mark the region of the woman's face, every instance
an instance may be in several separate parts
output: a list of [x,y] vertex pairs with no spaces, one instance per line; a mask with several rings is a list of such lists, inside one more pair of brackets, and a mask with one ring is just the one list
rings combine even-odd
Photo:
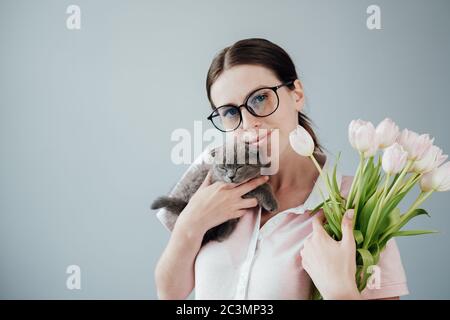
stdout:
[[[279,105],[277,110],[268,116],[264,117],[255,117],[243,107],[240,109],[242,114],[242,121],[240,127],[234,131],[228,132],[227,135],[231,135],[241,141],[246,139],[251,141],[257,138],[262,141],[257,142],[258,146],[267,147],[268,155],[273,155],[276,150],[272,150],[275,145],[272,140],[276,135],[272,134],[274,129],[278,129],[279,138],[278,145],[278,155],[283,154],[289,146],[289,133],[296,128],[298,121],[298,113],[303,109],[304,103],[304,96],[302,86],[298,79],[294,81],[295,89],[291,91],[286,85],[276,90],[279,98]],[[211,96],[214,106],[218,107],[223,105],[230,104],[238,106],[244,103],[248,95],[257,88],[278,86],[282,83],[271,70],[261,66],[251,65],[240,65],[231,68],[223,72],[213,84],[211,87]]]

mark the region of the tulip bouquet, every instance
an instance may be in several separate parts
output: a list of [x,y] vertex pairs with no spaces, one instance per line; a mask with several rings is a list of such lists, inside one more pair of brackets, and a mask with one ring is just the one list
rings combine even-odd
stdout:
[[[413,218],[420,215],[429,215],[425,210],[419,207],[434,191],[450,191],[450,162],[445,162],[447,157],[427,134],[420,135],[407,129],[400,132],[399,128],[392,120],[387,118],[376,127],[370,122],[359,120],[353,120],[348,127],[348,137],[352,147],[358,151],[360,160],[347,197],[341,194],[336,177],[337,160],[332,173],[324,173],[313,154],[315,148],[313,140],[309,134],[303,127],[299,126],[289,136],[291,146],[300,155],[310,157],[320,173],[320,178],[324,180],[329,195],[326,199],[322,194],[323,202],[314,209],[312,213],[322,209],[326,218],[325,229],[333,239],[340,240],[342,236],[340,225],[343,215],[349,209],[354,209],[354,236],[357,250],[356,257],[357,271],[355,277],[359,292],[366,287],[370,274],[369,267],[377,264],[381,253],[389,240],[393,237],[418,235],[437,232],[430,230],[401,230]],[[416,184],[419,184],[421,192],[406,211],[402,213],[398,206]],[[322,299],[316,288],[313,299]]]

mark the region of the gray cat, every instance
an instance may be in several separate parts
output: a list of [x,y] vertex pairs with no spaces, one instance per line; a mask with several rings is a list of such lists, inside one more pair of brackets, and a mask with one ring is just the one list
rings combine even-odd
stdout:
[[[223,181],[229,183],[240,183],[261,175],[261,168],[270,167],[270,163],[262,163],[261,158],[256,150],[252,148],[246,143],[239,145],[234,142],[233,147],[234,151],[231,155],[227,150],[226,145],[220,147],[212,150],[210,154],[213,158],[211,169],[206,167],[202,167],[183,180],[178,197],[162,196],[157,198],[151,205],[151,209],[156,209],[165,208],[172,214],[179,215],[186,206],[191,197],[198,189],[204,180],[209,170],[212,170],[211,179],[211,183],[218,181]],[[259,205],[268,211],[276,211],[278,207],[277,201],[269,184],[265,183],[244,195],[243,198],[256,198]],[[234,230],[240,218],[232,219],[212,228],[205,233],[202,242],[202,246],[212,240],[222,241],[228,237]],[[245,151],[245,160],[238,157],[239,151]],[[233,161],[230,161],[231,157],[233,157]]]

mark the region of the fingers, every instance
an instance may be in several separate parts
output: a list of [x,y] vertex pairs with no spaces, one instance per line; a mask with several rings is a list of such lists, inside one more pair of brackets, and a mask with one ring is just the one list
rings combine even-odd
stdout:
[[202,188],[207,186],[211,184],[211,170],[209,170],[204,180],[200,186],[199,188]]
[[353,227],[353,222],[354,210],[352,209],[348,209],[350,210],[347,210],[342,219],[341,227],[342,231],[342,241],[350,241],[354,242]]
[[255,198],[245,198],[244,200],[243,198],[241,202],[240,200],[240,207],[243,208],[252,208],[258,205],[258,200]]
[[232,219],[233,218],[239,218],[243,216],[243,215],[247,213],[251,213],[251,210],[247,209],[239,209],[241,210],[234,211]]
[[240,195],[243,195],[254,189],[259,186],[265,183],[269,180],[269,177],[267,176],[261,176],[257,178],[255,178],[253,179],[248,182],[243,184],[236,187],[237,191]]
[[313,219],[312,221],[313,233],[317,235],[323,235],[327,234],[324,228],[323,227],[323,223],[325,219],[325,216],[322,214],[317,213],[312,219]]

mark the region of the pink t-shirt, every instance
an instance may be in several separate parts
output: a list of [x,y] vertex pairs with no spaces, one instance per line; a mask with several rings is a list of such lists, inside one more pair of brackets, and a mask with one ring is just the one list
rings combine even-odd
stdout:
[[[235,230],[228,238],[221,242],[211,241],[202,247],[198,253],[195,262],[195,299],[308,299],[312,288],[312,280],[303,268],[300,254],[305,238],[312,233],[312,217],[305,213],[317,206],[322,200],[319,189],[327,196],[326,188],[322,180],[318,179],[306,201],[300,206],[285,210],[272,217],[260,228],[261,211],[259,206],[252,211],[242,216]],[[377,299],[409,294],[405,273],[395,239],[391,239],[382,253],[378,264],[374,269],[373,278],[380,281],[371,281],[370,285],[361,292],[364,299]],[[163,208],[157,214],[158,219],[170,230],[172,231],[174,222]],[[341,175],[338,171],[337,179],[343,193],[347,192],[351,185],[352,177]],[[322,169],[330,171],[328,157]],[[197,159],[187,172],[200,163]]]

